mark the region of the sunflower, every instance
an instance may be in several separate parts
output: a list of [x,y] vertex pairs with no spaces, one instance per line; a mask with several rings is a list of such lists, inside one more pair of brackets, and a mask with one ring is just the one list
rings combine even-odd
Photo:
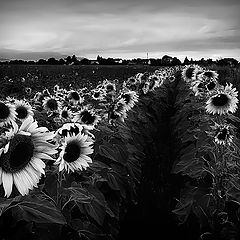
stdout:
[[174,82],[175,81],[175,77],[176,76],[172,75],[167,79],[171,82]]
[[201,71],[203,69],[200,66],[196,65],[187,65],[187,67],[186,65],[182,71],[182,77],[185,82],[190,82],[194,79],[194,75],[197,71]]
[[28,194],[29,190],[37,186],[42,174],[44,174],[45,163],[41,159],[53,160],[50,155],[57,153],[56,147],[52,144],[47,141],[52,139],[54,135],[51,131],[50,133],[47,128],[43,127],[38,127],[36,120],[35,122],[31,116],[25,120],[20,127],[20,129],[16,123],[13,124],[13,129],[11,129],[2,136],[5,140],[6,144],[0,149],[0,182],[3,183],[3,187],[5,192],[5,196],[9,197],[12,191],[13,183],[14,183],[20,194],[24,195]]
[[122,99],[120,99],[114,104],[112,108],[109,112],[109,120],[119,120],[123,122],[127,115],[126,116],[127,107],[126,109],[126,104],[125,100],[121,98]]
[[58,99],[52,96],[48,97],[45,97],[43,101],[43,107],[46,111],[53,112],[58,110],[60,106]]
[[59,171],[66,170],[68,174],[70,171],[74,172],[80,170],[86,169],[89,165],[89,163],[92,163],[92,159],[87,155],[89,155],[93,153],[93,141],[86,135],[80,132],[77,134],[72,134],[74,135],[67,134],[67,137],[64,138],[64,141],[61,147],[60,146],[61,151],[59,155],[59,157],[56,161],[56,164],[59,164]]
[[78,122],[82,124],[89,125],[93,125],[93,126],[97,124],[97,123],[100,119],[98,115],[96,115],[95,111],[92,109],[87,108],[89,107],[86,107],[82,108],[80,112],[76,113],[73,119],[74,122]]
[[217,92],[217,93],[212,96],[207,100],[205,108],[207,113],[218,114],[220,115],[229,113],[229,112],[233,113],[236,112],[237,108],[238,98],[238,93],[236,90],[236,88],[232,88],[232,84],[228,84],[224,87],[226,88],[220,89]]
[[233,132],[233,130],[230,125],[229,125],[225,123],[219,124],[215,122],[215,124],[216,125],[212,126],[211,125],[212,131],[210,134],[214,139],[215,142],[220,145],[230,145],[232,142],[234,137]]
[[163,80],[161,79],[162,78],[154,74],[153,74],[149,76],[148,81],[150,82],[149,87],[149,91],[151,91],[156,90],[154,89],[162,85],[163,84]]
[[16,117],[17,119],[23,122],[26,119],[30,116],[33,116],[34,115],[31,105],[27,102],[23,100],[15,100],[15,110],[17,114]]
[[32,91],[32,89],[28,87],[26,89],[25,87],[25,92],[27,95],[31,95]]
[[123,92],[120,96],[120,99],[123,99],[125,101],[126,105],[126,111],[130,110],[135,105],[138,100],[138,94],[134,91],[125,91],[127,92]]
[[142,89],[143,94],[147,94],[149,91],[150,86],[150,82],[148,81],[146,81],[143,85],[141,89]]
[[64,120],[68,120],[72,119],[73,115],[72,111],[66,107],[65,107],[61,109],[59,117]]
[[206,70],[202,72],[199,76],[199,78],[203,79],[204,81],[208,80],[206,81],[213,80],[217,80],[217,79],[219,75],[216,71],[210,70]]
[[206,87],[203,82],[199,81],[196,81],[192,82],[191,86],[192,86],[191,88],[195,95],[196,96],[203,96],[206,90]]
[[76,105],[83,102],[83,100],[80,95],[77,91],[72,90],[68,93],[67,97],[69,101],[75,105]]
[[104,90],[100,89],[96,89],[94,90],[93,90],[92,94],[92,98],[95,100],[102,101],[100,100],[104,100],[106,93]]
[[54,92],[58,92],[60,89],[59,85],[57,83],[55,86],[54,84],[53,90]]
[[14,106],[10,105],[12,104],[5,103],[1,101],[0,102],[0,127],[4,126],[5,125],[10,124],[15,121],[16,116],[16,112]]

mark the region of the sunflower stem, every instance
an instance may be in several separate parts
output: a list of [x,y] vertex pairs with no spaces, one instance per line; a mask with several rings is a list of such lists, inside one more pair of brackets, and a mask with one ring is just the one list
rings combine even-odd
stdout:
[[60,192],[62,187],[62,172],[61,170],[58,174],[58,183],[57,192],[57,196],[56,200],[57,208],[58,206],[60,210],[61,208],[61,196]]

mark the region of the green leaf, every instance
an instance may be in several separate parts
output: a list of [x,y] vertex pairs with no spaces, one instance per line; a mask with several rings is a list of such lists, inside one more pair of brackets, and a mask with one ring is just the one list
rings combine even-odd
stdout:
[[14,201],[19,201],[20,197],[10,198],[12,199],[2,198],[0,196],[0,216],[3,214]]
[[32,221],[38,223],[49,223],[66,224],[66,221],[60,210],[51,202],[49,201],[36,196],[34,196],[28,195],[30,196],[23,197],[21,201],[12,207],[13,216],[18,220]]

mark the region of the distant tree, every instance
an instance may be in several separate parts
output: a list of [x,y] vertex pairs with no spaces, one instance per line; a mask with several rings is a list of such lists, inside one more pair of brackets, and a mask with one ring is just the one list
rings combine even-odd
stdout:
[[59,64],[62,65],[63,65],[67,62],[63,61],[65,60],[61,58],[60,60],[59,58]]
[[36,64],[43,65],[47,64],[47,61],[43,59],[39,59],[36,63]]
[[52,57],[47,60],[47,64],[52,65],[58,65],[59,63],[57,59],[56,61],[56,59]]
[[176,57],[174,57],[171,63],[172,67],[173,66],[181,65],[183,63]]
[[83,58],[80,62],[80,64],[85,65],[89,65],[90,64],[90,60],[86,58]]
[[183,65],[189,65],[190,63],[190,62],[186,56],[183,63]]
[[65,59],[66,64],[69,65],[72,63],[72,57],[71,56],[67,56]]
[[72,64],[76,65],[80,64],[80,62],[74,54],[72,57]]
[[239,63],[236,59],[232,58],[222,58],[216,61],[217,65],[222,66],[229,66],[236,67]]

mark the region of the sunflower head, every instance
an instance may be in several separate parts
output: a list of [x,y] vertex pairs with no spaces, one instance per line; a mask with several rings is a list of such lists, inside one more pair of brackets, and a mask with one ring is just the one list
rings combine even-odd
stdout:
[[58,100],[54,97],[45,97],[43,101],[43,108],[47,111],[51,111],[49,112],[56,111],[59,109],[60,105]]
[[2,181],[5,192],[5,196],[9,197],[14,183],[21,195],[28,194],[29,190],[37,186],[42,174],[44,174],[45,163],[41,159],[53,160],[50,155],[57,153],[56,146],[48,142],[54,137],[53,133],[49,132],[46,127],[38,128],[37,122],[34,122],[33,118],[29,117],[24,121],[20,127],[15,123],[13,125],[13,129],[11,129],[1,137],[6,141],[1,145],[0,154],[0,183]]
[[56,162],[59,166],[59,171],[66,170],[67,173],[82,170],[87,168],[92,161],[92,159],[88,156],[93,153],[93,140],[83,133],[79,132],[80,133],[69,135],[71,134],[67,134],[67,135],[64,139],[60,148],[61,150],[59,157]]
[[232,85],[227,85],[224,89],[222,88],[218,89],[218,91],[211,96],[210,97],[206,103],[206,104],[205,108],[208,113],[223,115],[221,114],[228,114],[229,112],[233,113],[236,112],[237,108],[238,101],[239,101],[237,97],[238,95],[238,93],[235,88],[232,88]]
[[234,136],[233,133],[233,128],[229,125],[225,123],[220,124],[216,123],[215,124],[215,125],[210,127],[212,130],[209,135],[213,137],[215,142],[220,145],[230,145],[233,141]]
[[30,116],[33,116],[34,114],[32,110],[32,109],[31,105],[27,102],[22,100],[16,100],[15,103],[15,110],[17,114],[16,116],[20,121],[24,121],[26,119]]
[[16,112],[14,106],[13,106],[10,104],[0,101],[0,127],[2,127],[4,125],[10,124],[15,121],[16,116]]

